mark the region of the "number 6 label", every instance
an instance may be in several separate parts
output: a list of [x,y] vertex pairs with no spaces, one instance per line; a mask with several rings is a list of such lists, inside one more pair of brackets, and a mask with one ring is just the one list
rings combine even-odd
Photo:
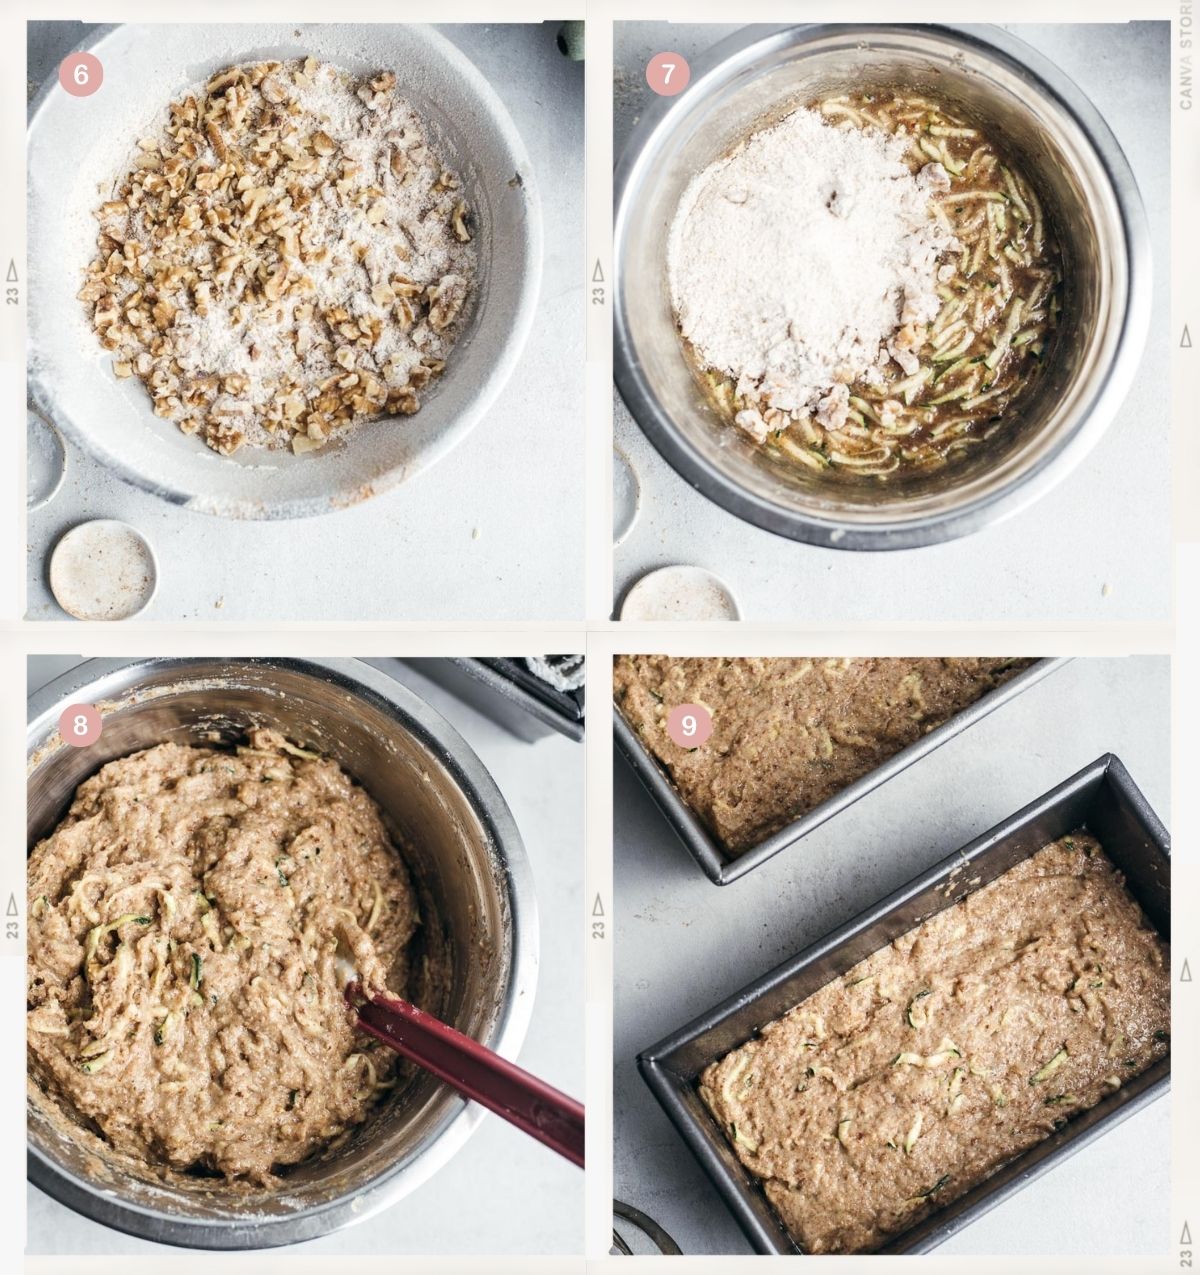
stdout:
[[690,749],[700,747],[709,739],[713,731],[712,717],[708,709],[701,704],[689,703],[676,706],[669,711],[667,722],[667,732],[672,741],[681,747]]
[[654,92],[662,96],[673,96],[683,91],[690,81],[690,68],[686,60],[682,55],[671,52],[663,52],[655,55],[648,63],[646,69],[646,79],[649,86]]
[[90,53],[75,52],[69,55],[61,62],[58,72],[59,85],[71,96],[84,97],[92,95],[101,87],[104,77],[103,68],[99,59]]
[[70,746],[79,748],[86,747],[94,743],[100,738],[102,731],[102,723],[101,714],[92,704],[71,704],[60,715],[58,723],[60,737]]

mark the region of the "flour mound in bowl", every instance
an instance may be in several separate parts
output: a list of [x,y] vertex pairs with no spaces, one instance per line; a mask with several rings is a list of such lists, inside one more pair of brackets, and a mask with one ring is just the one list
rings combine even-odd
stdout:
[[692,180],[679,204],[669,237],[668,270],[673,303],[687,358],[712,409],[760,447],[775,472],[833,481],[885,483],[898,470],[902,481],[950,466],[980,465],[984,443],[1008,447],[1021,427],[1023,406],[1054,354],[1062,304],[1063,262],[1054,227],[1055,219],[1022,166],[1028,156],[1012,158],[992,128],[920,93],[867,91],[826,98],[755,133]]
[[815,408],[839,386],[877,374],[885,343],[902,324],[928,322],[938,313],[937,271],[940,254],[955,246],[953,235],[931,215],[929,182],[905,166],[906,141],[878,130],[835,128],[815,110],[801,109],[747,139],[733,153],[708,166],[687,187],[671,227],[668,258],[670,290],[682,333],[704,363],[738,381],[738,395],[759,394],[783,413]]
[[334,962],[340,944],[366,984],[408,996],[420,980],[414,943],[422,920],[412,881],[373,800],[334,763],[261,728],[234,752],[166,743],[109,763],[80,787],[65,818],[29,857],[28,1041],[31,1078],[79,1123],[97,1132],[117,1152],[153,1166],[269,1185],[277,1171],[308,1157],[364,1121],[396,1081],[396,1056],[356,1030]]
[[352,423],[416,413],[429,384],[442,373],[469,312],[476,272],[472,214],[459,181],[389,70],[360,79],[310,58],[280,63],[269,61],[228,67],[171,104],[160,127],[139,141],[132,161],[96,213],[101,231],[81,294],[117,377],[138,377],[151,395],[154,411],[226,456],[247,445],[313,453]]

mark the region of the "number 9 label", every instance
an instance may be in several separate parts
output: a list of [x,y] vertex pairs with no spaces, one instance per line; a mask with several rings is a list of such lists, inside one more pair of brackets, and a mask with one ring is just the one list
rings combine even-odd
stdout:
[[68,55],[61,63],[58,72],[59,85],[69,94],[76,97],[85,97],[93,94],[101,87],[104,77],[103,67],[99,59],[90,53],[77,52]]
[[60,715],[58,723],[60,737],[64,742],[73,747],[80,748],[90,746],[100,738],[102,731],[102,723],[101,714],[92,704],[71,704]]
[[667,732],[672,741],[681,747],[689,749],[700,747],[711,737],[713,730],[712,718],[708,709],[701,704],[689,703],[676,706],[669,711],[667,722]]

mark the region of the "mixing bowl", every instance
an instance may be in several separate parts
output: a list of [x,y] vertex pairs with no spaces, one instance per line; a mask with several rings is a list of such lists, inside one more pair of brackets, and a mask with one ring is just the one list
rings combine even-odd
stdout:
[[[54,829],[80,783],[109,760],[164,741],[195,743],[239,739],[252,724],[268,724],[334,758],[379,803],[399,839],[437,923],[425,940],[447,957],[450,977],[433,1012],[507,1057],[515,1057],[528,1026],[537,968],[537,926],[531,877],[520,837],[502,797],[478,759],[450,726],[410,691],[356,660],[226,660],[202,659],[89,660],[46,686],[30,699],[28,737],[28,832],[31,845]],[[28,1129],[28,1173],[33,1182],[58,1200],[92,1219],[146,1239],[212,1249],[264,1247],[313,1238],[370,1216],[415,1189],[461,1147],[484,1113],[421,1071],[398,1088],[344,1144],[287,1172],[277,1190],[236,1189],[211,1176],[163,1182],[149,1169],[119,1162],[101,1139],[57,1118],[46,1095],[31,1084]],[[91,702],[102,712],[103,735],[87,749],[68,746],[58,737],[58,718],[65,706]]]
[[[744,30],[716,46],[695,67],[687,90],[650,108],[631,137],[617,172],[615,336],[615,376],[627,406],[663,456],[689,483],[742,519],[795,540],[848,549],[912,548],[962,536],[1018,511],[1063,478],[1097,441],[1126,395],[1144,342],[1150,309],[1149,241],[1144,211],[1129,165],[1107,126],[1081,91],[1046,59],[999,28],[869,25],[822,25]],[[832,481],[805,468],[784,468],[718,417],[685,359],[669,296],[666,267],[668,232],[682,193],[692,177],[755,131],[815,99],[840,93],[891,89],[928,93],[949,109],[984,127],[1021,168],[1041,197],[1062,249],[1065,284],[1062,319],[1043,373],[1013,411],[1016,419],[964,459],[938,469],[871,480]]]
[[[43,412],[81,447],[131,483],[191,509],[230,517],[279,518],[314,515],[360,501],[411,477],[447,453],[480,420],[514,368],[532,321],[541,276],[542,232],[535,182],[525,148],[505,108],[478,69],[447,40],[429,27],[409,24],[207,24],[104,27],[82,46],[101,59],[105,81],[93,96],[73,98],[51,77],[31,105],[28,139],[28,257],[39,265],[31,281],[28,339],[30,393]],[[94,210],[123,172],[138,140],[154,132],[170,101],[220,68],[235,62],[299,57],[309,54],[355,74],[394,70],[400,91],[429,125],[431,139],[460,177],[473,214],[478,269],[472,314],[440,378],[415,416],[360,424],[315,455],[244,448],[225,458],[153,413],[149,397],[137,378],[117,380],[78,293],[97,238]]]

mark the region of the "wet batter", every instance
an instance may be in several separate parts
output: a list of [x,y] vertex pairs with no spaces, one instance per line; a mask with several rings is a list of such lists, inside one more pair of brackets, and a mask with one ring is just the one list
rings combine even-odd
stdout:
[[1150,1066],[1169,1050],[1170,1002],[1168,951],[1095,838],[1082,830],[1051,845],[861,962],[702,1073],[700,1093],[744,1165],[758,1179],[791,1235],[809,1253],[868,1252],[958,1197]]
[[[614,692],[623,715],[653,754],[666,766],[680,794],[731,854],[738,855],[812,809],[986,694],[1032,661],[1006,658],[837,658],[678,658],[667,656],[621,656],[614,665]],[[714,733],[703,746],[690,750],[671,742],[665,727],[670,707],[689,702],[704,704],[713,715]]]
[[361,1122],[394,1082],[395,1055],[355,1030],[335,965],[339,941],[366,982],[410,996],[410,963],[420,918],[412,881],[372,799],[332,761],[294,746],[277,733],[261,728],[237,752],[164,744],[109,763],[80,787],[66,818],[29,858],[28,1035],[32,1078],[119,1152],[159,1165],[263,1183]]

